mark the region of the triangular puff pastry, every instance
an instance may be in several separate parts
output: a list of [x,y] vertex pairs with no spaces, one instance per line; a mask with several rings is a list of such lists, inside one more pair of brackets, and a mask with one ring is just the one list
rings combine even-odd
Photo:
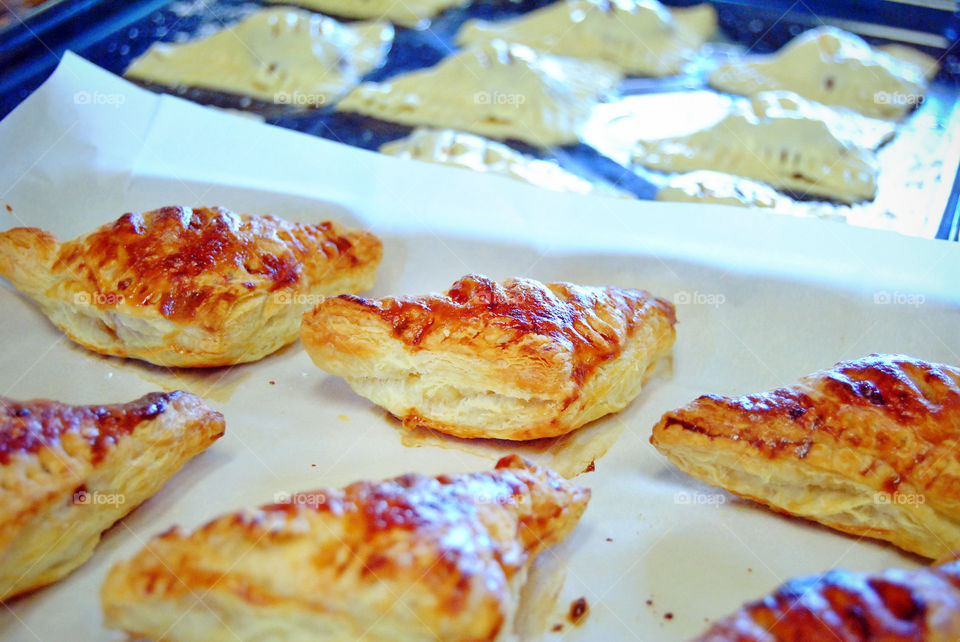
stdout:
[[488,43],[496,39],[523,44],[537,50],[557,55],[610,63],[629,75],[662,77],[680,73],[685,65],[694,59],[704,42],[716,30],[716,13],[709,4],[685,9],[669,10],[655,0],[567,0],[558,2],[513,19],[497,22],[474,20],[466,22],[457,35],[457,43],[462,46]]
[[375,18],[388,20],[403,27],[414,28],[426,26],[430,18],[441,11],[466,4],[469,0],[295,0],[291,3],[286,0],[266,0],[272,3],[295,4],[328,14],[347,18],[360,19]]
[[705,395],[683,408],[666,413],[655,428],[650,442],[680,469],[697,478],[786,513],[804,517],[845,532],[889,541],[903,549],[934,559],[960,548],[960,459],[960,369],[898,355],[877,355],[843,363],[806,377],[793,386],[736,398]]
[[951,561],[938,566],[911,570],[891,569],[878,573],[864,573],[835,569],[822,574],[792,579],[762,600],[746,605],[734,614],[718,622],[705,634],[692,642],[769,642],[811,640],[834,640],[846,642],[948,642],[960,639],[960,562]]
[[86,562],[100,540],[101,533],[156,492],[191,458],[204,450],[225,433],[223,416],[205,406],[198,397],[184,392],[153,393],[126,404],[95,406],[73,406],[46,400],[20,402],[0,397],[0,590],[1,600],[58,580]]
[[131,63],[124,74],[128,77],[168,86],[185,86],[207,88],[255,98],[268,102],[306,106],[328,104],[357,84],[364,75],[382,64],[392,43],[394,33],[391,25],[381,22],[342,24],[331,18],[300,10],[276,8],[257,11],[236,24],[205,38],[184,43],[156,43]]
[[789,90],[809,99],[825,104],[846,107],[868,116],[882,118],[901,118],[922,101],[926,86],[925,75],[926,68],[872,48],[858,36],[833,27],[822,27],[802,33],[777,53],[749,57],[744,60],[721,65],[710,74],[710,86],[725,92],[747,95],[769,90]]
[[357,482],[342,490],[326,489],[292,495],[280,503],[224,516],[190,533],[176,528],[153,539],[139,555],[112,568],[101,593],[107,625],[141,635],[184,642],[226,639],[306,641],[311,640],[425,641],[506,639],[516,616],[517,596],[531,562],[541,552],[566,538],[577,524],[591,492],[511,454],[489,472],[429,477],[414,473],[383,482]]
[[421,426],[457,436],[523,440],[562,435],[604,415],[621,410],[633,400],[660,358],[670,352],[675,338],[673,305],[642,291],[559,283],[543,284],[529,279],[510,279],[499,284],[483,276],[469,275],[458,281],[446,294],[403,298],[365,299],[351,295],[329,298],[304,315],[301,338],[315,365],[344,378],[358,394],[387,409],[410,426]]
[[849,141],[850,132],[834,132],[826,122],[813,117],[809,110],[781,95],[768,100],[766,93],[748,103],[736,103],[726,117],[714,125],[684,136],[655,140],[637,141],[633,161],[648,168],[669,172],[687,172],[697,170],[717,170],[790,190],[802,195],[812,195],[848,203],[870,200],[876,197],[878,165],[875,153]]
[[75,342],[102,354],[141,359],[158,365],[192,367],[221,366],[258,360],[296,339],[301,313],[324,296],[370,288],[383,251],[379,239],[367,232],[346,229],[333,222],[314,224],[291,223],[272,216],[239,215],[222,208],[169,207],[142,214],[133,212],[76,240],[60,243],[50,233],[34,228],[16,228],[0,233],[0,275],[38,303],[42,311]]
[[520,153],[507,145],[478,136],[452,130],[433,130],[419,127],[408,137],[384,144],[378,151],[393,156],[458,167],[508,177],[549,189],[586,194],[607,195],[633,199],[632,194],[590,182],[564,169],[554,162],[539,159]]
[[577,143],[580,132],[597,104],[623,77],[620,73],[609,65],[556,57],[536,52],[525,46],[496,41],[492,44],[463,51],[446,58],[433,68],[406,73],[381,83],[363,83],[347,95],[336,108],[403,124],[456,129],[494,138],[520,140],[539,147]]

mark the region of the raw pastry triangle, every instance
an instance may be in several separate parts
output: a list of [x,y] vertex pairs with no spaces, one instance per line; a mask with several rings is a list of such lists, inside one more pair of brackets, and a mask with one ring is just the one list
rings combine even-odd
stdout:
[[730,93],[749,95],[771,90],[789,90],[816,102],[849,108],[870,117],[900,119],[922,101],[926,87],[925,73],[927,68],[872,48],[858,36],[833,27],[822,27],[802,33],[774,54],[752,56],[720,66],[711,73],[708,83],[715,88]]
[[622,75],[611,66],[542,54],[524,46],[497,41],[489,45],[468,49],[447,58],[434,67],[403,74],[382,83],[363,83],[347,95],[336,108],[403,124],[455,129],[493,138],[520,140],[539,147],[577,143],[581,129],[598,103],[622,79]]
[[521,153],[504,144],[471,134],[449,130],[433,130],[419,127],[408,137],[387,143],[380,148],[380,152],[393,156],[458,167],[504,176],[550,189],[580,193],[616,196],[623,198],[635,198],[632,194],[605,185],[592,183],[564,169],[554,162],[535,158]]
[[328,104],[357,84],[364,75],[382,64],[392,43],[394,33],[391,25],[381,22],[342,24],[331,18],[305,11],[285,8],[259,10],[239,22],[208,37],[183,43],[156,43],[130,64],[124,74],[128,77],[168,86],[183,86],[207,88],[255,98],[268,102],[301,106],[312,106]]
[[876,196],[878,163],[874,152],[839,138],[823,120],[809,117],[801,110],[789,109],[789,102],[778,100],[774,103],[759,101],[736,104],[725,118],[712,126],[687,135],[666,139],[638,141],[633,156],[635,162],[647,168],[669,172],[687,172],[697,170],[715,170],[757,181],[805,195],[822,197],[847,203],[872,200]]
[[684,9],[669,10],[655,0],[568,0],[554,3],[519,17],[499,22],[472,20],[464,24],[456,37],[459,45],[475,45],[499,39],[529,46],[534,49],[556,55],[608,62],[629,75],[652,76],[666,76],[680,73],[685,65],[694,59],[703,43],[716,30],[716,14],[712,7],[706,4]]

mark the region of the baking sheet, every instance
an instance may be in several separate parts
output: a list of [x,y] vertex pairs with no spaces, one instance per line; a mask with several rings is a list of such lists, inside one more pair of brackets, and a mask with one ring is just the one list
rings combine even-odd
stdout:
[[[680,75],[668,78],[629,78],[620,84],[611,104],[597,112],[581,145],[539,150],[513,140],[507,142],[521,151],[554,160],[569,171],[598,184],[612,184],[643,199],[653,199],[669,175],[631,164],[622,142],[632,142],[645,133],[667,135],[672,127],[688,127],[696,120],[717,120],[716,106],[729,98],[706,88],[706,76],[715,63],[739,55],[745,47],[727,41],[721,32]],[[900,126],[896,139],[878,152],[880,174],[877,199],[847,207],[822,201],[802,201],[795,211],[844,218],[851,224],[930,238],[935,237],[945,216],[954,216],[947,208],[960,161],[960,119],[958,86],[943,80],[933,82],[921,106]],[[81,55],[118,75],[155,40],[178,42],[210,34],[262,7],[260,3],[243,0],[178,0],[84,49]],[[291,105],[266,104],[243,97],[197,88],[150,85],[151,89],[226,108],[242,109],[280,126],[372,150],[408,134],[412,128],[359,115],[334,111],[335,104],[308,111]],[[410,70],[432,66],[456,49],[454,36],[466,20],[476,18],[499,21],[549,4],[549,0],[487,0],[442,12],[425,30],[397,29],[395,42],[384,66],[370,73],[366,80],[382,81]],[[774,26],[749,38],[752,50],[770,49],[773,36],[791,21],[789,10]],[[799,33],[799,25],[789,27]]]
[[[0,168],[0,226],[41,225],[66,239],[131,211],[171,204],[212,205],[309,221],[332,217],[370,228],[384,239],[385,257],[373,295],[440,291],[466,272],[646,288],[678,303],[678,338],[673,357],[625,412],[593,423],[574,446],[536,444],[519,449],[541,461],[566,463],[581,448],[610,448],[578,481],[593,488],[594,496],[581,523],[568,541],[544,554],[567,574],[549,624],[564,624],[546,639],[684,640],[705,629],[708,622],[790,578],[839,566],[867,571],[922,562],[887,547],[772,514],[687,478],[662,459],[646,440],[661,413],[706,392],[744,393],[783,385],[810,371],[872,352],[906,352],[922,358],[959,364],[960,248],[955,244],[718,206],[633,202],[554,193],[506,179],[453,168],[410,163],[254,122],[139,89],[69,54],[49,82],[0,124],[0,149],[15,151]],[[3,339],[0,393],[16,398],[51,397],[74,403],[124,402],[159,387],[182,387],[204,395],[227,416],[227,435],[184,468],[163,490],[108,532],[91,560],[65,580],[0,608],[0,637],[5,640],[124,639],[103,630],[97,592],[111,563],[133,555],[152,536],[175,524],[194,527],[226,511],[271,502],[276,494],[416,471],[432,473],[487,469],[503,445],[420,441],[337,379],[316,370],[298,343],[254,364],[199,373],[175,372],[95,355],[68,342],[29,302],[5,285],[0,290],[0,329]],[[578,628],[564,619],[572,599],[586,597],[591,613]]]

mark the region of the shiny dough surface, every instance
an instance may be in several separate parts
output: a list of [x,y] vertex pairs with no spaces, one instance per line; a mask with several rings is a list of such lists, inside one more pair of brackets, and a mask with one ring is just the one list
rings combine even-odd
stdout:
[[847,533],[884,540],[911,552],[937,560],[960,546],[960,369],[901,355],[874,355],[846,362],[808,376],[792,386],[741,397],[703,396],[682,408],[666,413],[654,428],[651,443],[681,470],[710,484],[766,505],[774,510],[803,517]]
[[376,299],[346,296],[328,298],[304,315],[301,338],[314,363],[328,372],[345,378],[356,392],[383,407],[410,426],[419,426],[458,436],[522,440],[563,435],[597,418],[625,408],[637,395],[660,358],[670,353],[675,337],[674,306],[643,291],[513,279],[499,283],[480,275],[468,275],[457,281],[446,294]]
[[495,22],[472,20],[464,24],[457,36],[457,43],[462,46],[485,44],[497,39],[519,43],[554,55],[608,62],[630,75],[665,76],[677,74],[693,59],[704,42],[716,30],[716,13],[710,5],[700,5],[693,8],[669,10],[655,0],[569,0],[555,3],[516,18]]
[[405,27],[414,28],[424,25],[426,21],[441,11],[466,4],[469,0],[295,0],[291,3],[284,0],[266,0],[271,3],[294,4],[332,15],[358,19],[384,19]]
[[113,567],[101,592],[108,627],[179,642],[220,639],[370,641],[505,640],[515,620],[518,594],[532,560],[545,549],[565,539],[579,521],[591,492],[513,454],[500,460],[493,471],[430,477],[415,473],[380,482],[358,482],[344,488],[296,493],[280,503],[220,517],[190,533],[177,527],[152,539],[141,553]]
[[336,106],[339,111],[350,111],[401,124],[455,129],[497,139],[515,139],[540,147],[577,143],[583,127],[598,104],[623,77],[614,67],[602,63],[581,61],[537,52],[525,46],[497,41],[487,45],[470,48],[449,56],[432,68],[405,73],[381,83],[361,83]]
[[98,353],[140,359],[160,365],[192,367],[220,366],[257,360],[297,339],[300,315],[322,296],[360,291],[371,286],[382,254],[381,242],[369,232],[348,229],[332,221],[316,224],[291,223],[275,217],[238,214],[222,208],[168,207],[145,213],[129,213],[87,235],[61,244],[51,233],[35,228],[16,228],[0,233],[0,274],[39,305],[42,311],[74,341]]
[[183,43],[156,43],[131,63],[124,73],[128,77],[169,86],[201,87],[255,98],[268,102],[306,106],[316,106],[328,104],[357,84],[364,75],[382,64],[391,46],[394,34],[392,26],[382,22],[342,24],[331,18],[304,11],[286,8],[260,10],[208,37]]
[[879,573],[862,573],[836,569],[820,575],[791,579],[769,596],[745,606],[734,614],[720,621],[693,642],[788,642],[804,640],[835,640],[839,642],[954,642],[960,638],[960,562],[954,561],[938,566],[915,570],[890,569]]
[[458,167],[507,177],[554,190],[588,194],[617,196],[623,198],[633,198],[632,194],[602,185],[592,183],[564,169],[554,162],[537,159],[522,153],[502,143],[471,134],[450,130],[433,130],[425,128],[418,128],[407,137],[384,144],[378,151],[393,156]]
[[0,396],[0,599],[6,599],[58,580],[84,563],[93,553],[102,532],[154,494],[190,459],[207,448],[224,433],[224,417],[206,406],[200,398],[185,392],[152,393],[130,403],[92,406],[75,406],[47,400],[17,401]]
[[851,141],[849,135],[834,131],[827,122],[813,116],[797,101],[782,95],[762,94],[748,103],[734,104],[726,117],[713,125],[689,134],[671,138],[637,141],[633,156],[635,162],[647,168],[669,172],[688,172],[698,170],[720,171],[792,191],[801,195],[820,197],[847,203],[874,200],[877,190],[878,161],[874,152]]
[[915,63],[907,60],[905,54],[892,50],[898,57],[873,48],[858,36],[833,27],[822,27],[802,33],[776,53],[749,57],[720,66],[711,73],[709,80],[711,86],[725,92],[748,95],[770,90],[788,90],[823,104],[845,107],[870,117],[898,119],[903,117],[921,101],[925,93],[930,64],[919,60]]

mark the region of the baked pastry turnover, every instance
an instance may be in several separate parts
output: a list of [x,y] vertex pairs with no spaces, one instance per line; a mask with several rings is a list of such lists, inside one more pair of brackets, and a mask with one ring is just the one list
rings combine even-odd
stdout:
[[322,296],[363,290],[371,286],[382,254],[381,242],[370,233],[347,229],[335,223],[305,224],[288,222],[272,216],[241,215],[222,208],[168,207],[145,213],[129,213],[87,235],[61,244],[48,232],[34,228],[16,228],[0,233],[0,274],[39,305],[43,312],[74,341],[98,353],[140,359],[159,365],[192,367],[221,366],[257,360],[296,340],[301,314]]
[[378,151],[393,156],[458,167],[507,177],[554,190],[587,194],[617,196],[623,198],[635,198],[632,194],[603,185],[592,183],[564,169],[554,162],[535,158],[521,153],[504,144],[467,133],[450,130],[433,130],[419,127],[408,137],[384,144]]
[[878,160],[872,150],[854,144],[846,135],[831,129],[828,123],[805,112],[799,103],[786,97],[761,95],[749,103],[735,104],[728,115],[714,125],[689,134],[670,138],[637,141],[633,157],[634,162],[651,169],[669,172],[687,172],[697,170],[712,170],[725,172],[805,195],[821,197],[846,203],[874,200],[877,189]]
[[411,427],[420,426],[460,437],[523,440],[563,435],[595,419],[626,407],[638,394],[660,358],[670,353],[674,339],[674,306],[643,291],[510,279],[500,284],[480,275],[469,275],[456,282],[446,294],[376,299],[365,299],[350,295],[328,298],[304,315],[300,338],[315,364],[328,372],[343,377],[357,393],[383,407]]
[[382,64],[392,43],[394,33],[392,25],[382,22],[342,24],[331,18],[300,10],[278,8],[255,11],[240,22],[208,37],[184,43],[156,43],[131,63],[124,74],[128,77],[169,86],[185,86],[207,88],[255,98],[268,102],[301,106],[314,106],[328,104],[358,83],[363,76]]
[[516,615],[517,596],[531,562],[542,551],[566,538],[577,524],[591,492],[511,454],[489,472],[431,477],[414,473],[383,482],[357,482],[341,490],[326,489],[292,495],[281,503],[223,516],[191,533],[175,528],[153,539],[140,554],[113,567],[101,591],[107,626],[137,634],[182,642],[235,638],[265,640],[339,640],[402,641],[506,639]]
[[498,139],[516,139],[538,147],[577,143],[581,130],[600,101],[622,78],[620,72],[609,65],[557,57],[537,52],[525,46],[496,41],[488,45],[468,49],[448,57],[432,68],[405,73],[381,83],[361,83],[336,106],[338,110],[355,112],[388,121],[409,125],[456,129]]
[[960,639],[960,562],[953,561],[939,566],[915,570],[892,569],[879,573],[860,573],[837,569],[822,575],[792,579],[769,596],[748,605],[716,624],[694,642],[790,642],[804,640],[836,640],[842,642],[949,642]]
[[[333,15],[356,19],[367,19],[372,18],[385,19],[402,26],[410,28],[425,27],[428,23],[430,18],[444,10],[466,4],[468,0],[298,0],[293,3],[310,9]],[[267,0],[268,2],[287,4],[286,0]]]
[[0,396],[0,600],[55,582],[81,565],[91,556],[104,531],[158,491],[188,460],[204,450],[225,433],[223,416],[207,407],[199,398],[186,392],[152,393],[130,403],[99,406],[74,406],[47,400],[19,402]]
[[806,98],[828,105],[846,107],[867,116],[900,119],[922,101],[926,87],[925,74],[929,73],[929,63],[913,62],[897,50],[892,50],[896,56],[871,47],[858,36],[833,27],[822,27],[802,33],[775,54],[751,56],[744,60],[721,65],[710,74],[709,82],[714,88],[730,93],[750,95],[769,90],[790,90]]
[[513,19],[496,22],[469,20],[457,34],[457,43],[462,46],[489,43],[497,39],[518,43],[554,55],[608,62],[630,75],[665,76],[680,73],[685,65],[693,60],[701,46],[716,31],[716,12],[709,4],[689,8],[669,10],[656,0],[564,0]]
[[682,408],[665,414],[653,431],[651,443],[683,471],[710,484],[764,504],[777,511],[803,517],[848,533],[885,540],[911,552],[934,559],[960,549],[960,459],[960,369],[900,355],[874,355],[843,363],[803,378],[793,386],[736,398],[707,395]]

